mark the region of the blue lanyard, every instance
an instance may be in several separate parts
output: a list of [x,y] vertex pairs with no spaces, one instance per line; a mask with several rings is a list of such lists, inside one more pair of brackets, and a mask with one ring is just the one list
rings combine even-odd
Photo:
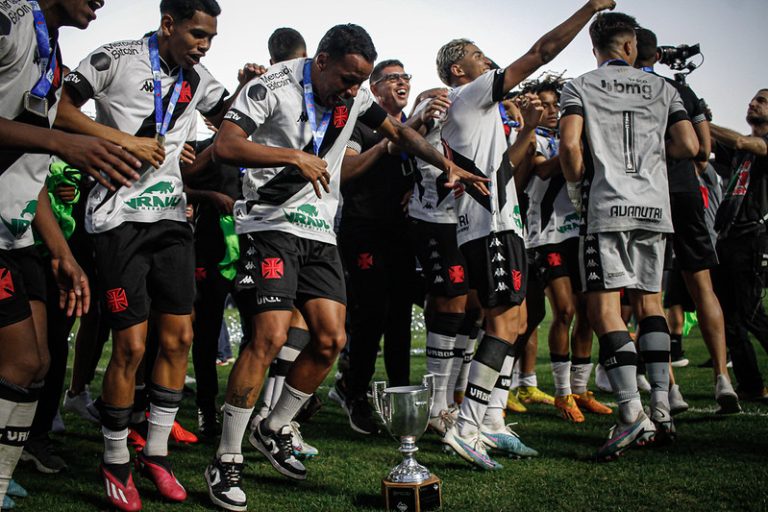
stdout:
[[629,66],[629,63],[622,59],[610,59],[600,64],[601,65],[598,67],[602,67],[607,66],[613,64],[619,64],[627,66]]
[[314,95],[311,80],[311,59],[306,59],[304,66],[304,73],[302,81],[304,92],[304,101],[313,136],[314,154],[318,155],[329,125],[331,117],[331,110],[327,110],[323,115],[320,125],[317,125]]
[[653,66],[644,66],[640,69],[642,69],[642,71],[651,73],[655,71],[654,70]]
[[42,75],[29,94],[41,99],[46,98],[51,89],[54,77],[54,73],[57,63],[55,47],[51,49],[49,38],[49,34],[45,18],[37,1],[30,1],[29,3],[33,10],[34,25],[38,48],[38,52],[41,66],[44,70]]
[[548,139],[550,152],[549,158],[552,158],[558,154],[559,148],[559,144],[554,131],[538,127],[535,130],[536,134]]
[[499,102],[498,105],[501,118],[503,124],[511,127],[516,128],[521,125],[517,121],[511,120],[509,118],[505,108],[504,109],[503,103]]
[[177,102],[180,96],[183,80],[183,70],[179,66],[179,72],[177,81],[170,99],[167,110],[163,116],[162,107],[163,100],[162,93],[161,70],[157,32],[148,39],[148,46],[152,71],[155,109],[156,137],[159,141],[164,142],[175,108]]

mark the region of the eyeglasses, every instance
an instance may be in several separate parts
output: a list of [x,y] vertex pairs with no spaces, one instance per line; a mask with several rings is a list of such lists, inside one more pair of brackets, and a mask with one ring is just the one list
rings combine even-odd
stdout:
[[409,83],[413,75],[405,73],[389,73],[380,77],[375,81],[371,84],[374,85],[386,81],[391,83],[395,83],[402,80]]

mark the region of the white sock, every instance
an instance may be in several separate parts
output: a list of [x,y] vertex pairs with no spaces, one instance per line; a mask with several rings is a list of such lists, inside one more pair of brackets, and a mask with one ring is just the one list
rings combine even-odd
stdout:
[[427,334],[426,352],[427,360],[427,372],[434,376],[434,397],[432,406],[430,416],[434,417],[439,416],[440,412],[448,408],[447,389],[447,385],[451,375],[451,366],[453,362],[453,350],[456,338],[445,335],[429,332]]
[[520,373],[519,380],[519,387],[537,387],[537,376],[535,372],[531,373]]
[[520,366],[520,358],[515,359],[515,363],[513,369],[510,386],[511,389],[517,389],[521,385],[520,382],[521,375]]
[[[467,342],[462,363],[455,386],[455,391],[457,392],[464,393],[467,387],[470,365],[474,356],[475,348],[478,339],[473,339],[469,338]],[[481,334],[484,331],[480,330]]]
[[104,440],[104,445],[103,462],[107,464],[125,464],[130,462],[130,453],[127,444],[127,439],[129,432],[128,427],[122,430],[116,431],[111,430],[102,425],[102,432]]
[[555,396],[558,397],[566,396],[571,394],[570,378],[571,378],[571,361],[552,361],[551,365],[555,390]]
[[241,454],[242,448],[242,440],[250,421],[250,418],[254,408],[241,408],[225,403],[222,408],[223,418],[222,433],[217,452],[217,456],[224,454]]
[[496,383],[491,393],[490,399],[482,422],[484,431],[497,432],[504,429],[504,411],[508,400],[510,383],[511,379],[510,375],[515,361],[510,349],[510,353],[506,356]]
[[584,394],[588,389],[588,383],[592,371],[593,365],[591,362],[587,363],[577,363],[574,358],[571,365],[571,374],[570,376],[572,392],[576,394]]
[[[8,399],[0,399],[0,432],[2,439],[0,443],[0,500],[3,500],[14,471],[23,449],[24,444],[28,438],[38,401],[30,402],[18,402]],[[18,389],[26,391],[22,388]]]
[[[457,334],[454,347],[454,355],[451,367],[451,372],[447,384],[447,392],[453,392],[458,389],[457,382],[463,366],[464,354],[469,337],[465,334]],[[453,397],[451,397],[446,399],[453,402]]]
[[311,396],[311,394],[307,394],[296,389],[286,383],[283,388],[283,391],[269,416],[264,421],[265,428],[271,431],[277,431],[285,425],[287,425],[291,422],[302,407]]
[[179,408],[177,407],[172,408],[159,406],[151,403],[148,421],[148,433],[145,446],[143,452],[149,456],[167,456],[168,452],[168,439]]

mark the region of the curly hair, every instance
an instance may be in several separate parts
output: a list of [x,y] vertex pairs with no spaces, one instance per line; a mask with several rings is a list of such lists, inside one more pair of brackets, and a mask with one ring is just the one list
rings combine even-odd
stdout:
[[441,47],[438,52],[436,60],[436,64],[439,77],[443,83],[449,86],[451,85],[451,66],[463,58],[466,54],[466,47],[474,42],[467,39],[454,39]]

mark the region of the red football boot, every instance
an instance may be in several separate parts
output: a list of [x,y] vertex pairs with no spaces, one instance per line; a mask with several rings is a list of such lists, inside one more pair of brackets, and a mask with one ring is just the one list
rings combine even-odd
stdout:
[[[107,499],[110,501],[111,505],[121,511],[130,512],[138,511],[142,509],[142,504],[137,490],[134,484],[130,470],[130,464],[107,464],[101,463],[100,470],[104,482]],[[117,475],[122,473],[128,475],[124,479]]]
[[178,421],[174,421],[170,434],[170,436],[174,441],[178,443],[193,444],[198,442],[198,437],[193,433],[183,428]]
[[137,470],[144,476],[153,482],[162,496],[169,501],[182,502],[186,499],[187,493],[185,489],[175,476],[171,468],[167,457],[161,456],[147,456],[143,451],[138,453],[136,461]]

